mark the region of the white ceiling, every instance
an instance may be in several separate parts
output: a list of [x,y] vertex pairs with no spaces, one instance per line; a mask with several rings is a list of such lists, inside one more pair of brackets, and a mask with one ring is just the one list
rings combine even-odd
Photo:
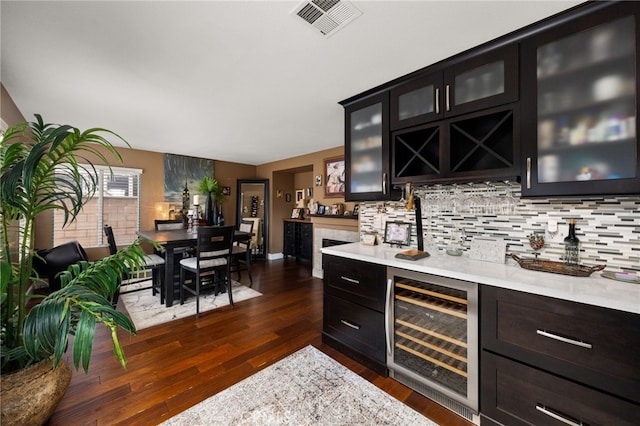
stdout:
[[576,1],[353,1],[363,15],[328,39],[290,13],[299,2],[253,1],[4,1],[0,3],[1,25],[0,79],[26,119],[32,121],[34,113],[41,113],[46,121],[68,124],[84,129],[95,126],[108,128],[122,135],[134,148],[257,165],[343,145],[343,109],[337,102],[580,3]]

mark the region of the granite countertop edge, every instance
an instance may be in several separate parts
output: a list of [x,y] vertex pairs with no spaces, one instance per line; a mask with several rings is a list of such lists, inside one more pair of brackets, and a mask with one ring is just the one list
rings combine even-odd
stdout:
[[415,261],[398,259],[394,256],[403,249],[382,245],[370,246],[359,243],[353,243],[322,248],[322,253],[418,272],[442,276],[465,281],[519,291],[633,313],[640,314],[640,285],[600,277],[600,272],[595,272],[588,277],[577,277],[523,269],[514,261],[510,259],[503,264],[469,259],[466,254],[459,257],[437,252],[426,258]]

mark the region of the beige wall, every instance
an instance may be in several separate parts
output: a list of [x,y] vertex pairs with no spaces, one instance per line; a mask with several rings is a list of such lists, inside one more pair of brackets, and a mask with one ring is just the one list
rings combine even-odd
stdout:
[[[17,108],[14,102],[6,90],[4,86],[0,82],[0,117],[10,126],[26,121],[24,117]],[[32,116],[28,118],[30,121],[35,118]]]
[[[344,203],[347,210],[352,210],[355,203],[345,203],[343,196],[326,198],[324,194],[324,179],[326,178],[324,170],[324,160],[330,158],[344,155],[344,146],[339,146],[334,148],[257,166],[257,177],[270,179],[270,192],[271,196],[270,211],[270,221],[269,254],[281,253],[283,249],[283,219],[290,217],[292,209],[295,205],[295,189],[313,187],[313,199],[320,204],[327,205],[335,203]],[[315,175],[322,175],[323,186],[315,186]],[[292,196],[291,202],[287,203],[284,196],[289,192]],[[277,190],[283,191],[283,198],[277,198]]]

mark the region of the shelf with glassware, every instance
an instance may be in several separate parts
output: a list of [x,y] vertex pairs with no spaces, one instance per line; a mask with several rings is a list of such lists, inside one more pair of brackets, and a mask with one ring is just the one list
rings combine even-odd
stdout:
[[519,158],[519,111],[517,103],[512,104],[454,118],[398,131],[392,133],[392,180],[393,184],[414,183],[444,183],[495,180],[515,180],[520,171]]
[[522,66],[523,96],[534,101],[522,104],[523,120],[522,196],[627,194],[640,192],[640,147],[637,136],[637,60],[638,52],[636,23],[640,16],[637,7],[621,3],[597,12],[597,20],[594,14],[581,17],[533,36],[522,43]]

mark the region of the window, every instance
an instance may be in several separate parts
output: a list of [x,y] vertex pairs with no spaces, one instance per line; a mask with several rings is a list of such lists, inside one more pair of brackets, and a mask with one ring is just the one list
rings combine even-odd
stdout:
[[[64,212],[60,210],[54,210],[53,242],[55,246],[68,241],[77,240],[83,247],[92,247],[106,245],[106,240],[103,230],[103,225],[107,224],[112,226],[115,238],[119,245],[129,244],[135,240],[139,225],[140,210],[139,205],[140,177],[143,170],[114,167],[95,166],[99,179],[98,189],[92,199],[86,203],[74,222],[63,228],[64,218]],[[84,185],[90,185],[90,179],[86,179]]]

